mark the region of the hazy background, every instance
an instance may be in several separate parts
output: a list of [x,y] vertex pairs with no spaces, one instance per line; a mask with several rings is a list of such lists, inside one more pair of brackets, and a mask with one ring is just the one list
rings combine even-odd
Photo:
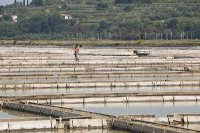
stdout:
[[[13,4],[14,2],[14,0],[0,0],[0,7],[1,5],[5,6],[7,4]],[[23,0],[22,0],[18,0],[16,1],[23,2]],[[29,0],[29,4],[31,1],[33,0]]]

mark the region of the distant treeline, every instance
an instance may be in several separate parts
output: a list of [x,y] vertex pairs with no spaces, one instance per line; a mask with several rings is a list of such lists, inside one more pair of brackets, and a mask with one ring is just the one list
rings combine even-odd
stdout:
[[[8,39],[15,40],[70,40],[68,41],[77,40],[138,40],[142,39],[151,40],[175,40],[196,39],[200,39],[200,1],[194,0],[190,0],[190,3],[187,3],[187,0],[168,0],[164,1],[160,0],[109,0],[107,1],[93,0],[34,0],[25,7],[25,0],[24,0],[22,6],[15,1],[12,5],[0,6],[0,39],[4,40]],[[65,20],[61,14],[70,14],[74,18]],[[17,22],[13,22],[11,15],[17,15]],[[27,4],[31,0],[26,0]]]

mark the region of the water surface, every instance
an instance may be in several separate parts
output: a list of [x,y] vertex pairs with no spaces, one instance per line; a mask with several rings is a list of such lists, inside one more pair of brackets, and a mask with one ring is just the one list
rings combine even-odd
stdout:
[[173,87],[167,86],[163,87],[159,86],[157,87],[97,87],[79,88],[50,88],[44,89],[46,88],[36,89],[21,89],[13,90],[15,89],[9,90],[0,90],[0,96],[9,96],[16,95],[14,96],[27,95],[43,95],[62,94],[75,94],[94,93],[130,93],[149,92],[195,92],[200,91],[200,86],[182,86],[184,87],[178,86],[171,86]]
[[96,112],[118,116],[121,114],[155,114],[156,117],[167,117],[168,114],[181,113],[200,113],[200,102],[187,102],[183,101],[185,102],[144,102],[126,103],[105,103],[107,104],[102,103],[96,104],[98,103],[92,104],[93,103],[77,104],[66,104],[60,105],[60,104],[57,106],[67,107],[84,110]]

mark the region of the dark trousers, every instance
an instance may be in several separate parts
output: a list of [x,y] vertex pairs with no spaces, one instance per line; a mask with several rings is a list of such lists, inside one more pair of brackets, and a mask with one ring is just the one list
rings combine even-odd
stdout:
[[78,58],[78,52],[76,52],[74,53],[76,60],[80,60]]

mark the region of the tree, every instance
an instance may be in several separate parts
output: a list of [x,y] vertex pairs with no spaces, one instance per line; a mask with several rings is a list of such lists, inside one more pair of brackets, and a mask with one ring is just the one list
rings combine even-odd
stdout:
[[115,4],[130,4],[135,2],[135,0],[115,0]]
[[153,3],[153,0],[139,0],[141,4],[142,3],[145,4],[149,4]]
[[130,5],[126,5],[124,8],[125,13],[126,12],[128,12],[132,11],[133,7]]
[[31,5],[32,4],[35,6],[42,6],[43,4],[43,0],[32,0],[32,1]]
[[108,8],[108,4],[104,2],[99,2],[96,8],[98,10],[104,10]]
[[25,6],[25,0],[23,0],[23,6]]
[[103,30],[108,28],[108,25],[106,21],[101,21],[100,23],[99,30]]
[[11,14],[6,14],[8,13],[4,14],[3,13],[2,19],[6,21],[12,20],[11,19]]
[[144,40],[144,35],[145,34],[141,33],[140,38],[142,40]]
[[0,34],[1,38],[2,36],[7,37],[12,37],[17,35],[18,33],[18,28],[16,24],[14,23],[0,23],[0,32],[1,30]]
[[4,8],[1,4],[0,9],[0,14],[3,14],[4,10]]
[[179,23],[178,19],[171,19],[169,22],[167,27],[169,28],[173,28]]

